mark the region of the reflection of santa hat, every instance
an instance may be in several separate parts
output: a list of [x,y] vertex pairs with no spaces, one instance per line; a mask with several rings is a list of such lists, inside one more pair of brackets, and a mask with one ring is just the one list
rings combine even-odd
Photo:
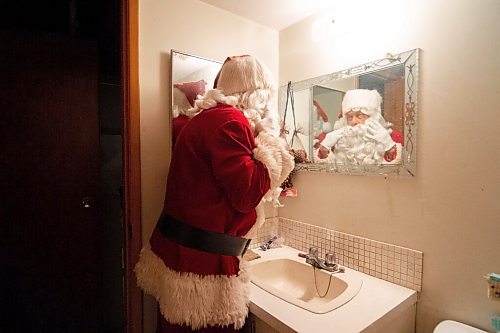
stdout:
[[[314,124],[315,129],[314,134],[316,135],[313,141],[314,141],[314,148],[318,148],[320,143],[324,140],[327,133],[331,132],[334,129],[329,121],[329,118],[327,114],[316,100],[313,100],[313,104],[315,108],[316,112],[318,116],[318,121],[322,122],[320,123],[322,124]],[[320,126],[322,128],[317,128]],[[321,131],[319,132],[319,134],[317,130]]]
[[202,80],[198,80],[200,81],[188,82],[180,83],[176,83],[175,82],[174,87],[180,89],[186,96],[188,100],[192,107],[194,104],[194,100],[198,98],[196,97],[199,95],[203,95],[205,92],[206,81]]
[[369,116],[373,116],[377,113],[381,114],[381,106],[382,98],[377,90],[356,89],[347,91],[344,97],[342,104],[342,111],[344,115],[350,111],[360,111],[365,114]]
[[324,133],[328,133],[332,131],[333,129],[331,124],[329,121],[328,115],[326,113],[319,104],[316,100],[313,100],[313,103],[316,108],[318,116],[320,117],[323,122],[322,125],[322,132]]
[[274,89],[272,77],[268,69],[253,56],[244,55],[242,56],[228,57],[224,63],[214,82],[214,87],[222,91],[227,96],[251,91],[259,89]]

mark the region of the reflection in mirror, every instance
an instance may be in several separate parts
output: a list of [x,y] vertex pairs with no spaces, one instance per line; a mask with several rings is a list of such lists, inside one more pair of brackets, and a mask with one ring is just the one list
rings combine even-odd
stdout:
[[215,78],[221,67],[222,62],[211,60],[204,58],[173,50],[171,50],[171,90],[172,144],[172,148],[179,132],[189,119],[185,112],[193,106],[194,101],[198,95],[203,95],[206,90],[212,89]]
[[294,83],[286,87],[280,87],[280,113],[287,141],[293,150],[304,150],[310,163],[303,163],[296,166],[297,170],[316,171],[360,175],[377,175],[414,176],[416,171],[416,127],[417,107],[418,49],[395,55],[389,55],[383,59],[326,75]]

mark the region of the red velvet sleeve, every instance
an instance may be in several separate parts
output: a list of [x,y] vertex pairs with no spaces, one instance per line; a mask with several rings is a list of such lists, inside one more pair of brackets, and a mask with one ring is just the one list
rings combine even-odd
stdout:
[[224,123],[216,130],[211,139],[213,141],[210,146],[213,150],[211,153],[211,161],[214,175],[219,185],[224,192],[230,205],[239,212],[248,212],[256,207],[264,195],[270,189],[270,179],[267,170],[263,164],[253,158],[252,150],[255,146],[254,138],[249,125],[236,120],[232,120]]
[[392,139],[395,143],[399,143],[403,145],[404,139],[403,134],[401,132],[394,130],[390,133]]
[[[396,145],[395,146],[386,152],[385,152],[384,156],[384,160],[387,162],[391,162],[397,158],[398,152]],[[402,133],[398,131],[394,130],[390,134],[393,141],[402,145],[404,140]]]

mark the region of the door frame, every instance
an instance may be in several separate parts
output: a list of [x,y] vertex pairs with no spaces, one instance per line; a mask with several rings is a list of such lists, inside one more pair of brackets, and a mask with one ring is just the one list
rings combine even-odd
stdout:
[[133,268],[139,257],[140,250],[142,246],[141,191],[140,139],[140,103],[138,57],[138,10],[139,0],[121,0],[121,86],[123,121],[123,150],[124,192],[123,222],[124,228],[124,307],[127,333],[143,333],[143,294],[137,286]]

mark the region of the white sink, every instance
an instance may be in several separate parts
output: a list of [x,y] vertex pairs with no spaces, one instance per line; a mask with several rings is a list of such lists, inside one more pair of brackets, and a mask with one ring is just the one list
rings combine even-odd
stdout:
[[[331,277],[330,287],[328,288],[330,277],[330,273],[323,270],[315,269],[310,265],[300,261],[286,258],[277,258],[256,263],[250,266],[251,280],[254,284],[275,296],[295,305],[311,312],[320,314],[329,312],[339,307],[348,302],[357,295],[362,285],[362,281],[359,277],[349,273],[348,271],[344,273],[334,273]],[[318,292],[323,296],[326,293],[325,297],[319,297]],[[317,290],[316,291],[315,278],[316,277]]]

